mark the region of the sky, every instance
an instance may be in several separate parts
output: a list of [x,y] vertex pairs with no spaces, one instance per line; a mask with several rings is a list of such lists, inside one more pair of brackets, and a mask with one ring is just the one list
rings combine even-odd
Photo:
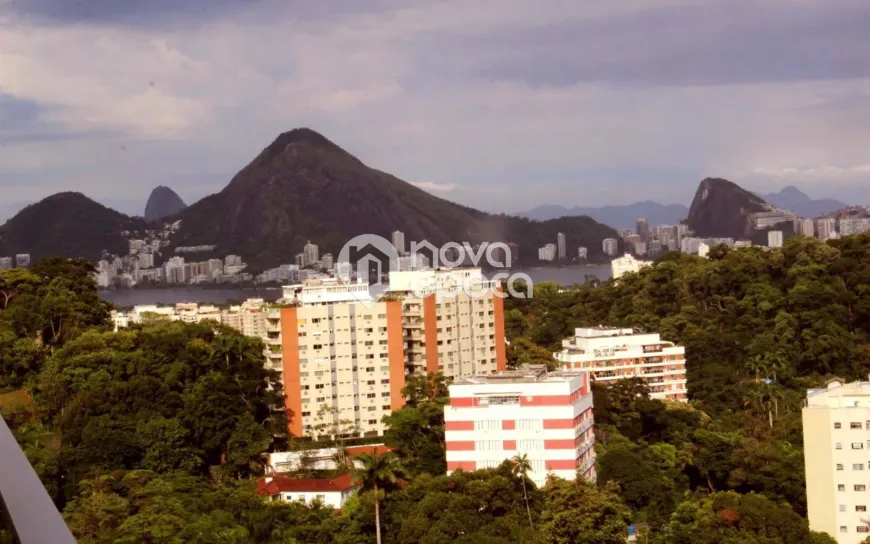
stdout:
[[142,214],[149,193],[157,184],[172,187],[189,203],[219,190],[280,133],[302,125],[318,131],[368,164],[453,201],[493,212],[520,212],[541,204],[595,206],[647,200],[688,204],[703,176],[726,177],[748,189],[768,193],[793,184],[815,198],[832,197],[856,204],[870,204],[870,1],[863,0],[618,0],[85,0],[0,0],[0,222],[25,205],[60,191],[79,191],[124,213]]

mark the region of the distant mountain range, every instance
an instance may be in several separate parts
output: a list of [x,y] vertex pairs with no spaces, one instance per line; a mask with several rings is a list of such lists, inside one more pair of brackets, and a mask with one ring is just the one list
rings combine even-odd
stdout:
[[[170,255],[175,247],[216,244],[216,255],[236,254],[242,256],[254,272],[293,261],[308,239],[319,245],[322,253],[337,253],[348,240],[360,234],[375,234],[388,238],[393,230],[403,231],[408,242],[426,240],[437,245],[450,241],[473,243],[487,241],[515,242],[519,247],[519,262],[537,262],[537,248],[557,241],[557,234],[564,232],[571,257],[579,246],[587,247],[590,261],[604,261],[601,239],[618,236],[614,229],[585,216],[539,221],[504,215],[493,215],[444,200],[395,177],[372,168],[315,131],[302,128],[281,134],[221,190],[162,220],[181,221],[179,231],[173,235],[167,250]],[[26,252],[34,259],[56,255],[97,259],[103,251],[126,254],[124,230],[143,229],[149,224],[102,206],[79,193],[54,195],[23,210],[0,227],[0,256]]]
[[687,217],[689,209],[685,205],[675,204],[664,205],[651,201],[643,201],[627,205],[611,205],[600,207],[577,207],[571,208],[555,205],[543,205],[518,215],[532,219],[543,221],[559,217],[584,215],[592,218],[599,222],[617,229],[635,229],[637,218],[646,218],[650,225],[659,225],[676,224]]
[[[652,201],[644,201],[626,205],[611,205],[599,207],[575,207],[571,208],[557,205],[543,205],[516,215],[538,220],[546,220],[565,216],[584,215],[617,229],[635,229],[637,218],[646,218],[650,225],[661,225],[676,224],[688,217],[689,208],[680,204],[662,204]],[[813,218],[824,215],[848,206],[844,203],[833,199],[824,199],[814,200],[793,186],[788,186],[778,192],[764,195],[753,193],[775,207],[791,210],[804,217]]]
[[822,199],[814,200],[794,186],[788,186],[776,193],[772,193],[763,195],[759,195],[767,202],[776,207],[793,211],[806,218],[814,218],[825,215],[848,206],[847,204],[837,200],[831,199]]
[[187,207],[179,195],[169,188],[161,185],[155,188],[150,195],[145,207],[144,218],[148,221],[156,221],[183,211]]

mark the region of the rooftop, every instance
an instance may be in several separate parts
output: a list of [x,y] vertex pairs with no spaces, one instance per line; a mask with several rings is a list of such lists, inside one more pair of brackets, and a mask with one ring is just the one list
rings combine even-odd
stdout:
[[548,372],[546,365],[532,365],[524,364],[519,369],[507,371],[503,371],[493,374],[482,375],[469,377],[455,381],[453,385],[470,385],[491,384],[514,383],[536,383],[561,382],[578,377],[579,372],[560,371]]
[[331,479],[316,479],[312,478],[298,479],[278,475],[259,478],[256,493],[260,495],[274,495],[278,493],[299,493],[312,492],[319,493],[348,491],[358,486],[360,482],[355,482],[351,474],[347,473]]

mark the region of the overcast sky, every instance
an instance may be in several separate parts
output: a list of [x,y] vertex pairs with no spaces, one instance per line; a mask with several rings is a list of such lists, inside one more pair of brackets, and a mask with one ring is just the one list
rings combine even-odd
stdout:
[[314,128],[367,163],[451,200],[491,211],[519,212],[539,204],[586,205],[620,204],[643,200],[689,203],[699,180],[708,175],[727,177],[749,189],[768,192],[793,184],[815,197],[832,197],[870,205],[870,3],[866,0],[616,0],[0,0],[0,220],[55,191],[76,190],[126,213],[142,213],[149,191],[159,183],[174,188],[188,203],[216,191],[281,132],[303,125]]

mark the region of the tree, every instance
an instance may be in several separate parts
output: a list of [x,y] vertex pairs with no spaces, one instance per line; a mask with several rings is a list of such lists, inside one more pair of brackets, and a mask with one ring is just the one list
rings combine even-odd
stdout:
[[626,541],[630,516],[628,509],[622,504],[618,495],[618,488],[612,485],[599,489],[586,481],[581,476],[576,483],[556,478],[549,478],[545,487],[546,503],[541,515],[540,529],[546,541],[553,544],[622,544]]
[[386,444],[394,448],[409,473],[443,474],[446,470],[444,435],[444,407],[450,402],[447,393],[447,381],[442,372],[425,374],[413,374],[408,377],[402,392],[407,399],[406,405],[387,416],[383,420],[387,427],[384,439]]
[[375,453],[370,454],[366,453],[356,457],[356,462],[360,465],[353,468],[352,472],[361,482],[363,491],[371,491],[373,496],[375,508],[375,519],[377,543],[381,544],[380,503],[381,499],[379,493],[385,491],[396,484],[402,473],[397,459],[392,452],[381,454]]
[[516,454],[512,460],[514,474],[519,476],[522,482],[523,491],[523,495],[526,506],[530,528],[534,530],[526,486],[527,473],[531,470],[531,464],[527,454]]

